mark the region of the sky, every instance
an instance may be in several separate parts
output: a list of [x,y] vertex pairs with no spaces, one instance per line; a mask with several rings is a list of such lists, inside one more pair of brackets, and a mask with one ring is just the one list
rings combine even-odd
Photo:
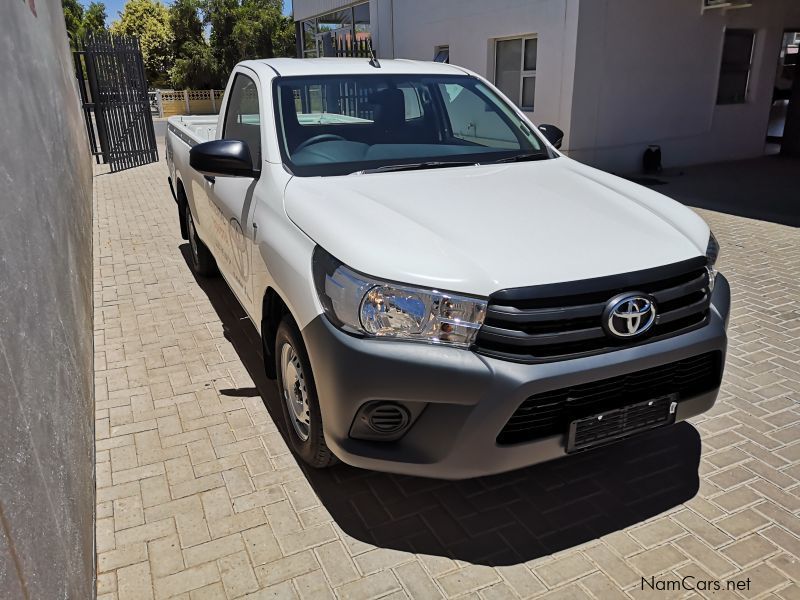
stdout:
[[[118,19],[118,13],[122,11],[126,0],[100,0],[103,1],[106,7],[107,21],[108,26],[111,22]],[[292,0],[284,0],[284,14],[288,15],[291,14],[292,6]],[[86,6],[90,3],[90,0],[81,0],[83,5]],[[161,0],[167,5],[171,4],[171,0]]]

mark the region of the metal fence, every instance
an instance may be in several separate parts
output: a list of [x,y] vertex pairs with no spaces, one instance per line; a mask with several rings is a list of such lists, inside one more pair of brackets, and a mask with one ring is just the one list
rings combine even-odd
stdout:
[[215,90],[156,90],[150,92],[150,103],[153,116],[164,117],[179,115],[190,115],[217,114],[222,106],[224,90]]
[[372,41],[370,37],[355,40],[350,38],[339,37],[336,40],[334,51],[336,57],[355,57],[370,58],[372,55]]
[[158,156],[143,61],[138,38],[114,35],[103,32],[88,35],[74,55],[75,68],[91,150],[97,161],[110,164],[112,172],[157,161]]

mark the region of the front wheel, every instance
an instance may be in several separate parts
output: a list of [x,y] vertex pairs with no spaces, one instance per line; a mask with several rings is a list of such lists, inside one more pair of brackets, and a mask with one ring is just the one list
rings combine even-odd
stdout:
[[288,431],[288,441],[293,451],[306,463],[315,468],[328,467],[336,462],[336,458],[325,443],[321,414],[312,371],[301,335],[294,322],[288,314],[282,320],[277,332],[274,356],[276,361],[277,381],[281,398],[282,410]]

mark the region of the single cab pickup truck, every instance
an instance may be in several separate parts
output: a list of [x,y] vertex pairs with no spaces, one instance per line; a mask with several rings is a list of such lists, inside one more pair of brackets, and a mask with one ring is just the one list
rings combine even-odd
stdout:
[[219,117],[170,117],[165,150],[183,237],[189,241],[192,268],[198,276],[222,275],[262,336],[266,373],[277,382],[289,446],[307,464],[320,468],[339,460],[362,468],[451,479],[498,473],[594,448],[633,435],[647,435],[710,409],[716,400],[725,363],[730,287],[715,266],[719,248],[706,223],[693,211],[656,192],[569,159],[558,150],[563,133],[555,126],[537,126],[483,77],[453,65],[408,60],[331,59],[259,59],[238,64],[230,77]]

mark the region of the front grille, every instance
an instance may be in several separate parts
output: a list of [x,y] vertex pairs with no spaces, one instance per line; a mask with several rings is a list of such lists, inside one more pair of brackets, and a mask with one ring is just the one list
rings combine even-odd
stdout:
[[498,444],[513,444],[553,435],[565,434],[573,421],[647,400],[673,395],[676,402],[716,389],[720,385],[722,369],[720,352],[711,352],[671,363],[623,375],[537,394],[526,399],[514,413],[497,437]]
[[[708,322],[710,302],[709,280],[704,256],[692,260],[645,271],[581,281],[503,290],[490,296],[484,323],[478,333],[474,350],[484,354],[512,361],[529,363],[560,360],[600,353],[666,338],[703,326]],[[647,333],[635,339],[619,340],[608,336],[602,326],[602,315],[610,299],[623,292],[643,292],[654,297],[657,313],[656,321]]]

